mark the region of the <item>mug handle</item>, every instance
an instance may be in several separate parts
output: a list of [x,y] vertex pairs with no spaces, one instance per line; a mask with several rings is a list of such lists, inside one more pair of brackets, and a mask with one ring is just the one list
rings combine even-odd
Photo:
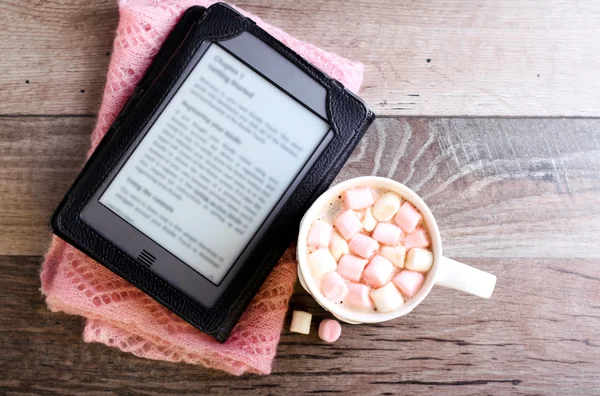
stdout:
[[487,299],[491,297],[496,283],[496,276],[487,272],[478,269],[456,261],[446,257],[441,257],[440,267],[435,282],[438,285],[472,294]]

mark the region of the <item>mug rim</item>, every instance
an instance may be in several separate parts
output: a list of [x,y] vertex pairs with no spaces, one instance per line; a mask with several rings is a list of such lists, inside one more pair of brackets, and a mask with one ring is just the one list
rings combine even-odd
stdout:
[[[442,249],[441,238],[437,224],[431,210],[418,194],[404,184],[388,178],[375,176],[362,176],[345,180],[331,187],[317,198],[307,211],[301,220],[296,250],[298,265],[298,274],[302,285],[313,298],[325,309],[329,311],[340,320],[350,323],[374,323],[388,321],[409,313],[425,299],[433,287],[439,271],[442,255]],[[399,309],[384,313],[370,313],[351,310],[341,305],[330,301],[324,297],[312,275],[308,265],[306,240],[311,226],[322,209],[344,190],[360,186],[370,186],[376,188],[384,188],[397,193],[405,200],[414,205],[422,214],[426,227],[431,239],[431,247],[434,259],[433,265],[426,277],[422,287],[416,295],[406,301]]]

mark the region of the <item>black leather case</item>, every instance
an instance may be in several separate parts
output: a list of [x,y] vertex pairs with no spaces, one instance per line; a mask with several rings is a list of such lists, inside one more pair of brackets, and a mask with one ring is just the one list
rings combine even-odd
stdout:
[[[194,326],[222,342],[226,339],[255,294],[297,233],[301,217],[315,199],[328,188],[373,120],[374,115],[361,100],[344,88],[342,84],[326,75],[229,6],[219,3],[208,8],[192,7],[183,16],[172,32],[131,98],[88,161],[52,217],[51,225],[55,234],[133,284]],[[327,88],[327,112],[335,136],[268,229],[252,256],[214,306],[208,309],[178,290],[101,236],[81,221],[79,214],[136,137],[141,125],[146,123],[159,106],[165,95],[181,75],[201,44],[206,41],[216,41],[233,37],[245,31],[251,33],[264,41]]]

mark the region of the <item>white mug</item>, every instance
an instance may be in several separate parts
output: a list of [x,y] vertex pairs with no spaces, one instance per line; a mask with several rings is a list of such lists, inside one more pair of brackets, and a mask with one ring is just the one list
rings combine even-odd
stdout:
[[[408,314],[425,299],[434,285],[438,285],[466,292],[484,298],[491,298],[496,282],[496,276],[459,262],[453,260],[442,255],[442,244],[438,226],[430,210],[423,200],[412,190],[399,182],[386,178],[370,176],[364,176],[347,180],[332,187],[320,196],[313,204],[305,214],[301,222],[297,245],[298,274],[300,282],[304,288],[320,305],[342,321],[353,324],[383,322]],[[373,312],[369,313],[350,309],[330,301],[324,297],[320,290],[320,286],[314,279],[307,261],[307,247],[306,243],[309,230],[323,208],[338,197],[344,190],[362,186],[368,186],[385,189],[395,192],[415,206],[423,216],[423,220],[431,238],[431,247],[434,259],[432,267],[426,276],[422,286],[415,296],[409,299],[398,309],[390,312],[382,313]]]

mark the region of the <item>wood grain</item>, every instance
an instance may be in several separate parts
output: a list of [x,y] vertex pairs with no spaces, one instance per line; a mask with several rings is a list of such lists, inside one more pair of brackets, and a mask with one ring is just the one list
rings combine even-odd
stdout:
[[[600,34],[600,3],[593,0],[566,2],[562,0],[534,1],[481,1],[468,5],[456,0],[412,1],[364,0],[341,1],[310,0],[306,2],[259,0],[238,2],[240,6],[302,39],[344,56],[362,61],[366,67],[362,96],[379,115],[482,116],[600,116],[600,81],[597,77],[597,66],[600,62],[600,41],[593,39]],[[1,0],[0,5],[0,50],[0,114],[94,114],[99,105],[118,16],[115,0],[57,0],[43,1]]]
[[0,117],[0,251],[2,255],[44,254],[50,239],[49,224],[50,216],[83,164],[91,132],[94,122],[94,118],[54,117],[30,117],[26,118]]
[[115,1],[109,0],[96,1],[74,0],[28,1],[14,0],[1,0],[0,5],[0,48],[3,55],[0,61],[0,114],[91,114],[96,112],[100,104],[118,18],[118,9]]
[[[444,240],[444,254],[498,275],[498,284],[493,299],[483,300],[439,287],[408,317],[377,325],[343,326],[343,336],[336,344],[325,344],[316,337],[316,325],[327,314],[297,285],[290,309],[305,309],[315,314],[311,336],[291,334],[287,317],[272,375],[236,377],[195,366],[146,360],[97,344],[82,343],[83,318],[48,311],[39,292],[39,266],[50,237],[47,225],[50,215],[82,165],[102,93],[118,16],[116,1],[51,0],[45,1],[0,0],[0,305],[0,395],[101,395],[144,394],[201,395],[392,394],[495,395],[600,395],[600,119],[563,119],[559,116],[600,116],[600,83],[596,71],[600,56],[600,3],[593,1],[483,1],[467,4],[454,0],[392,2],[384,0],[243,1],[237,4],[294,35],[323,48],[363,62],[367,66],[362,95],[379,116],[336,180],[363,175],[381,175],[403,182],[423,196],[437,218]],[[554,119],[434,118],[395,118],[403,115],[462,116],[550,116]]]
[[420,194],[431,208],[441,230],[445,253],[450,256],[477,257],[600,257],[600,208],[597,204],[600,193],[600,124],[596,120],[450,119],[411,119],[379,119],[366,135],[340,174],[338,180],[369,174],[390,177],[407,185]]
[[[465,257],[539,257],[600,258],[600,208],[597,204],[600,191],[600,120],[440,119],[378,119],[348,161],[337,180],[364,175],[381,175],[403,182],[423,196],[438,220],[447,255]],[[50,215],[82,165],[93,121],[89,118],[12,118],[0,118],[0,211],[0,255],[40,255],[45,251],[49,237],[47,225]]]
[[483,300],[438,287],[411,315],[383,324],[353,326],[344,324],[342,337],[334,344],[326,344],[316,337],[316,324],[327,315],[298,286],[290,308],[306,309],[314,313],[312,334],[308,336],[288,333],[289,316],[286,321],[273,372],[270,376],[244,376],[240,378],[190,365],[149,361],[97,344],[85,344],[81,341],[82,321],[78,317],[48,313],[38,290],[39,257],[0,257],[0,300],[0,347],[2,351],[0,362],[0,392],[6,394],[115,395],[119,394],[264,395],[344,393],[366,395],[411,394],[479,395],[486,394],[518,395],[549,394],[592,395],[600,389],[598,363],[600,359],[600,306],[598,260],[578,259],[482,259],[465,261],[497,274],[500,280],[492,300]]

